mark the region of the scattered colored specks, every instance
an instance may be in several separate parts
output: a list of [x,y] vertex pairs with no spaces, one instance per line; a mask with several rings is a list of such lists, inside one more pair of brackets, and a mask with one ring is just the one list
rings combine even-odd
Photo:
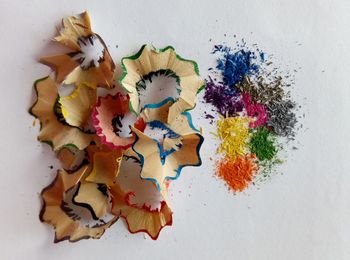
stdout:
[[242,99],[244,103],[246,110],[247,116],[251,117],[253,120],[251,121],[249,126],[252,128],[265,125],[268,119],[267,114],[266,108],[263,104],[255,103],[252,102],[250,97],[248,93],[243,93],[242,95]]
[[258,170],[258,166],[256,162],[256,157],[252,154],[242,156],[238,156],[235,160],[229,159],[231,158],[225,157],[217,162],[217,175],[224,180],[227,184],[229,188],[235,192],[242,191],[251,183]]
[[215,83],[210,77],[207,82],[204,96],[204,100],[208,103],[212,104],[222,116],[233,116],[242,111],[244,106],[243,101],[241,100],[239,92],[233,92],[230,87],[221,83]]
[[245,117],[228,117],[226,118],[222,118],[217,121],[217,132],[220,139],[221,139],[221,143],[218,152],[224,154],[228,157],[234,160],[236,157],[246,155],[248,145],[249,137],[249,118]]
[[253,133],[251,137],[249,145],[250,147],[250,151],[255,154],[256,154],[257,158],[262,161],[269,160],[273,159],[277,153],[277,149],[275,143],[275,138],[274,138],[272,133],[267,128],[263,127],[258,127]]
[[[204,96],[204,102],[211,104],[217,112],[216,119],[217,127],[215,135],[219,138],[221,142],[217,150],[221,157],[216,163],[216,174],[225,181],[231,190],[235,192],[242,191],[252,183],[265,179],[272,173],[275,165],[282,162],[278,157],[278,152],[283,149],[284,144],[294,139],[297,118],[295,113],[296,105],[287,89],[291,84],[288,74],[280,73],[278,69],[272,67],[272,63],[267,57],[265,53],[256,48],[248,48],[243,40],[243,44],[239,44],[234,48],[222,45],[215,45],[212,54],[218,55],[216,68],[210,68],[211,74],[208,78]],[[206,114],[205,117],[213,121],[215,116]]]

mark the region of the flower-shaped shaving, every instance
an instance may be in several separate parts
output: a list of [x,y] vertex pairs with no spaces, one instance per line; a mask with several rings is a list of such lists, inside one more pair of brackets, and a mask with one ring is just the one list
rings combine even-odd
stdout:
[[94,87],[98,86],[99,87],[111,88],[114,86],[113,79],[115,69],[115,65],[111,57],[105,44],[99,35],[93,32],[91,28],[89,15],[86,11],[78,16],[73,16],[63,19],[62,24],[63,27],[60,32],[59,36],[55,37],[55,41],[62,44],[72,51],[68,53],[52,56],[42,57],[40,61],[54,69],[56,74],[56,83],[73,84],[77,84],[84,83],[89,84]]
[[85,148],[93,141],[98,141],[96,135],[85,133],[76,127],[73,127],[61,121],[59,116],[56,112],[57,105],[59,98],[57,85],[53,79],[49,77],[47,77],[36,81],[34,85],[37,95],[37,100],[31,108],[30,113],[39,119],[41,124],[41,128],[38,137],[39,141],[50,144],[55,151],[61,149],[62,147],[72,145],[81,150]]
[[167,122],[172,122],[181,113],[187,110],[194,108],[196,95],[205,85],[204,81],[199,76],[199,72],[197,63],[191,60],[187,60],[179,56],[175,51],[173,47],[169,46],[163,49],[157,49],[148,47],[144,44],[141,49],[134,55],[129,57],[124,57],[121,62],[123,70],[123,74],[121,77],[120,82],[130,96],[130,106],[131,110],[138,114],[141,112],[142,108],[140,104],[138,88],[141,82],[155,74],[162,73],[175,77],[180,88],[179,92],[179,96],[169,109]]
[[122,120],[131,115],[130,119],[133,119],[134,114],[130,113],[129,108],[129,97],[122,94],[118,92],[115,96],[109,95],[105,97],[100,97],[92,115],[93,124],[96,130],[96,134],[101,138],[102,143],[113,149],[126,149],[130,147],[135,140],[135,135],[131,133],[132,132],[123,135],[122,130],[124,123],[128,127],[128,123],[132,123],[136,128],[142,131],[144,130],[145,125],[142,118],[138,119],[133,122],[127,122],[127,120]]
[[[188,112],[184,112],[177,116],[172,123],[167,123],[167,119],[171,108],[175,101],[171,97],[158,104],[146,105],[140,116],[141,116],[146,124],[145,132],[144,133],[135,128],[131,128],[137,137],[135,142],[132,147],[135,152],[138,156],[141,162],[142,167],[141,176],[144,179],[153,181],[159,190],[161,190],[166,180],[173,180],[178,178],[183,167],[188,166],[197,166],[201,165],[201,160],[199,152],[203,141],[203,137],[200,132],[193,126],[191,117]],[[162,133],[162,136],[154,138],[153,133],[157,134]]]
[[[54,181],[42,191],[43,206],[40,215],[40,220],[54,226],[55,228],[55,242],[59,242],[68,238],[72,242],[74,242],[84,238],[97,238],[101,237],[105,230],[107,228],[113,224],[119,217],[114,217],[109,221],[107,223],[97,224],[91,227],[86,227],[86,225],[80,221],[80,216],[75,214],[72,208],[67,205],[72,201],[67,199],[67,193],[78,185],[86,195],[86,189],[94,193],[90,193],[90,198],[93,201],[84,201],[85,194],[79,195],[79,199],[87,205],[94,204],[101,204],[106,205],[106,200],[104,194],[101,192],[96,191],[99,185],[88,183],[89,187],[80,186],[80,183],[89,167],[85,166],[73,173],[68,173],[63,170],[59,171]],[[100,215],[104,211],[99,208],[99,209]]]
[[75,126],[83,130],[89,130],[91,127],[91,114],[93,109],[96,104],[97,98],[97,93],[96,89],[87,84],[81,83],[76,88],[69,96],[60,96],[58,101],[59,105],[59,109],[65,122],[71,126]]
[[129,156],[124,156],[121,163],[120,172],[117,179],[117,185],[115,185],[111,188],[112,200],[112,212],[117,215],[120,211],[120,216],[125,219],[128,229],[131,233],[144,232],[148,234],[153,240],[157,239],[162,228],[172,225],[172,212],[167,201],[167,186],[166,183],[160,192],[154,183],[140,178],[141,164],[139,160],[135,156],[137,155],[130,152]]
[[[55,226],[55,243],[67,239],[72,242],[87,238],[97,238],[101,237],[106,228],[110,227],[119,217],[119,214],[113,215],[110,212],[110,203],[111,199],[110,188],[116,184],[116,177],[119,171],[120,163],[123,154],[121,151],[111,150],[105,147],[100,147],[92,145],[87,148],[90,163],[82,166],[74,172],[68,172],[64,170],[59,170],[55,180],[47,187],[42,190],[43,205],[40,216],[41,220]],[[111,215],[106,223],[104,217],[109,213]],[[92,226],[89,222],[94,221]]]

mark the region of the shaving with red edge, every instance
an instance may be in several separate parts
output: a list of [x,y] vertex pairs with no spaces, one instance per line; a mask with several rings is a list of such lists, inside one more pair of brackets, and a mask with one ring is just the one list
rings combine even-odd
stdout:
[[[112,149],[126,149],[132,146],[132,145],[135,140],[135,135],[130,131],[122,136],[122,132],[123,124],[128,124],[128,125],[123,127],[130,130],[130,126],[128,123],[133,123],[133,126],[141,131],[145,130],[145,124],[141,118],[135,119],[136,118],[133,113],[129,111],[129,95],[124,95],[119,92],[115,95],[108,95],[105,97],[99,97],[97,104],[94,108],[92,113],[92,117],[93,125],[96,130],[96,134],[101,138],[102,143],[106,145]],[[129,115],[131,117],[129,122],[125,122],[125,118]]]

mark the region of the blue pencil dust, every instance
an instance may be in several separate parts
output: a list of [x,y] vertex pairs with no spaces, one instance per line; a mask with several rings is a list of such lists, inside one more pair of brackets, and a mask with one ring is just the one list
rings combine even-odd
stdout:
[[228,86],[233,87],[239,82],[243,80],[244,76],[253,75],[259,72],[259,63],[264,62],[265,53],[261,52],[257,52],[243,49],[233,52],[231,48],[221,45],[216,45],[214,49],[213,53],[220,52],[223,54],[223,58],[220,58],[216,61],[218,62],[216,68],[222,73],[223,77],[223,83]]

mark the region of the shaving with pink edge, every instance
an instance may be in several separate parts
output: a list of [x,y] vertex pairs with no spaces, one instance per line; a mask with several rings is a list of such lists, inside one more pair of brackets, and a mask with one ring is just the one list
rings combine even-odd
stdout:
[[[96,129],[96,133],[101,139],[102,143],[106,145],[112,149],[126,149],[130,147],[135,140],[135,136],[130,132],[123,135],[122,131],[122,127],[125,128],[124,124],[127,123],[125,119],[127,115],[132,116],[134,115],[129,111],[129,97],[118,92],[115,96],[109,95],[105,97],[100,97],[93,111],[92,115],[93,125]],[[141,118],[134,123],[134,127],[143,132],[145,125]],[[129,125],[125,126],[130,129]]]

